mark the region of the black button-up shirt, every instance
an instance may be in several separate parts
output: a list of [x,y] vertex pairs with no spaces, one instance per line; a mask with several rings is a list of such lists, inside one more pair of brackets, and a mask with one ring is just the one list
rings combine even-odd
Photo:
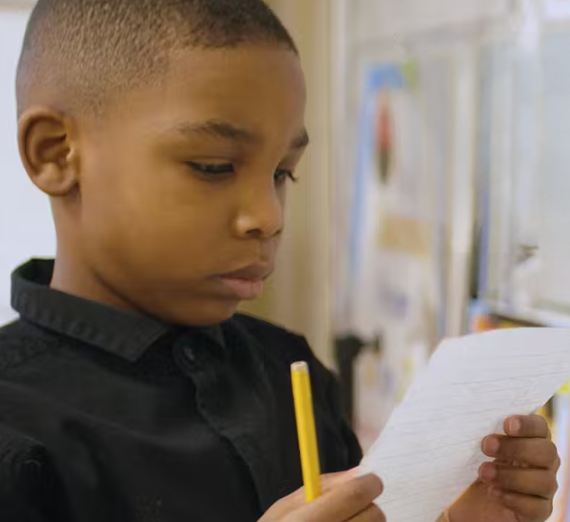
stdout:
[[303,338],[259,320],[239,315],[215,328],[172,327],[145,316],[115,309],[48,288],[54,262],[34,260],[15,271],[13,278],[13,305],[21,319],[0,329],[0,521],[5,522],[139,522],[254,522],[276,501],[302,486],[290,377],[290,363],[304,359],[310,363],[322,473],[346,470],[360,463],[360,449],[338,406],[335,378],[315,359]]

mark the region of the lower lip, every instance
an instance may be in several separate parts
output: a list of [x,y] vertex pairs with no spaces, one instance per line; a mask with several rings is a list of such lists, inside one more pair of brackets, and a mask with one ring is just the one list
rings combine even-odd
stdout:
[[263,280],[255,280],[230,277],[220,277],[219,279],[225,287],[233,293],[239,300],[251,300],[260,297],[263,292],[264,286]]

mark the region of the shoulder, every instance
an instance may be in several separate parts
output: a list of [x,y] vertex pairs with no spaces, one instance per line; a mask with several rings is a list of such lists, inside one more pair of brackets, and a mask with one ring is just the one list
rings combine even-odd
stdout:
[[53,342],[50,342],[50,336],[38,328],[22,320],[18,320],[0,328],[0,376],[11,369],[18,367],[32,360],[53,348]]

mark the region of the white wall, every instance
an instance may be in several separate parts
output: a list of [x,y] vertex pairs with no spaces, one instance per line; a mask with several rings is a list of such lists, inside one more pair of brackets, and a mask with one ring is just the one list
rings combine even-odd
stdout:
[[10,292],[10,274],[14,267],[32,256],[53,256],[55,251],[55,237],[49,205],[47,198],[32,185],[20,163],[17,147],[16,107],[14,89],[16,65],[30,8],[15,9],[3,8],[0,2],[0,325],[14,316],[9,306]]

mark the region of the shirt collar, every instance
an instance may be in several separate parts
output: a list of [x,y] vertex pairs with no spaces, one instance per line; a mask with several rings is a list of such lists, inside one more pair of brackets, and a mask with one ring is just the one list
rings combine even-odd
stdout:
[[[24,319],[55,332],[113,353],[131,361],[136,361],[147,349],[164,336],[180,328],[173,327],[148,316],[136,312],[118,309],[49,288],[53,272],[54,260],[33,259],[15,270],[12,275],[12,307]],[[221,326],[195,329],[201,331],[217,344],[224,346],[224,340]]]

